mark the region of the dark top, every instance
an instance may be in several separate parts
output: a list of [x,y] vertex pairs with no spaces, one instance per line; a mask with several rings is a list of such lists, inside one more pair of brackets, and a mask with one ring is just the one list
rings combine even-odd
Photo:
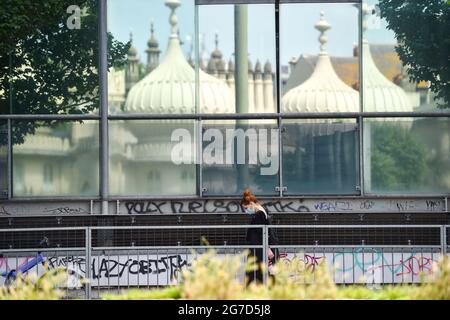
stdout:
[[[253,245],[260,245],[263,243],[262,238],[262,228],[247,228],[247,234],[246,239],[248,244]],[[266,218],[265,212],[259,210],[254,214],[252,215],[250,223],[252,225],[270,225],[270,218]],[[269,245],[278,245],[278,240],[274,229],[270,227],[269,232]],[[275,261],[279,260],[279,250],[272,250],[275,255]],[[262,255],[262,249],[256,249],[256,255],[258,256]],[[261,258],[262,261],[262,256]]]
[[[262,229],[260,228],[248,228],[247,231],[247,237],[246,237],[248,244],[253,245],[260,245],[263,243],[262,238]],[[269,224],[268,219],[267,220],[265,214],[263,211],[259,210],[255,213],[251,217],[250,225],[265,225]]]
[[[260,245],[263,243],[262,238],[262,228],[248,228],[247,233],[246,239],[249,245]],[[253,214],[251,218],[250,225],[270,225],[270,218],[266,218],[265,214],[262,210],[258,210],[255,214]],[[274,229],[270,227],[269,232],[269,245],[278,245],[277,237],[275,235]]]

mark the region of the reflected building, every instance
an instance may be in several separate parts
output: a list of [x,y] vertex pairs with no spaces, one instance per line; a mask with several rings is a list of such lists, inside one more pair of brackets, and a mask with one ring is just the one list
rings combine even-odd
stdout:
[[[108,100],[110,112],[114,114],[151,114],[236,113],[234,59],[226,61],[220,49],[219,36],[215,37],[215,48],[209,57],[205,53],[203,43],[197,78],[195,65],[191,56],[186,57],[182,52],[175,13],[180,1],[173,0],[165,2],[171,11],[171,31],[166,52],[162,58],[153,24],[147,46],[147,64],[143,70],[131,35],[131,46],[127,56],[128,62],[123,69],[111,69],[108,74]],[[109,122],[110,190],[111,195],[193,195],[197,194],[198,160],[197,139],[200,135],[193,120],[113,120]],[[87,123],[67,123],[57,128],[39,127],[34,135],[27,136],[24,143],[14,145],[13,190],[15,196],[97,195],[99,183],[98,165],[99,149],[99,135],[98,124]],[[313,194],[323,193],[356,194],[359,186],[359,125],[354,120],[336,119],[316,119],[312,120],[283,120],[283,182],[289,187],[285,194]],[[325,33],[331,26],[326,22],[323,13],[315,28],[321,33],[319,39],[321,46],[320,53],[314,57],[301,56],[290,63],[292,68],[281,100],[283,112],[303,113],[358,112],[360,107],[358,71],[353,58],[333,58],[324,50],[327,40]],[[421,102],[411,86],[404,76],[396,76],[394,83],[385,76],[387,68],[381,70],[374,61],[375,51],[364,38],[362,50],[364,65],[363,87],[365,111],[380,112],[412,112]],[[256,61],[254,68],[249,60],[248,79],[248,111],[252,113],[276,113],[274,99],[274,76],[271,64]],[[430,120],[415,120],[411,130],[419,133],[423,142],[432,147],[432,159],[444,163],[450,153],[450,130],[436,125],[436,132],[426,131],[433,125]],[[220,170],[216,168],[204,168],[203,181],[219,193],[227,191],[236,192],[236,171]],[[181,129],[192,138],[182,143],[189,163],[179,165],[173,164],[173,147],[178,143],[171,138],[175,129]],[[370,125],[364,129],[364,144],[365,182],[371,186],[372,139]],[[204,127],[229,128],[229,123],[210,121]],[[0,167],[6,167],[6,149],[0,144]],[[450,188],[450,173],[446,171],[442,176],[446,189]],[[269,179],[261,184],[275,186],[273,179]],[[429,96],[427,108],[435,110]],[[409,131],[413,121],[405,121]],[[7,183],[4,177],[0,185]],[[258,193],[258,182],[254,189]]]
[[[296,187],[287,190],[287,193],[299,193],[304,194],[315,193],[319,190],[324,193],[354,194],[357,190],[358,180],[357,172],[358,164],[357,158],[353,156],[357,151],[357,126],[354,120],[336,119],[305,119],[303,120],[290,120],[283,122],[286,131],[283,137],[283,154],[284,168],[289,174],[284,176],[285,184]],[[284,112],[302,113],[359,112],[359,93],[341,80],[334,70],[330,57],[325,48],[328,39],[325,34],[331,27],[325,19],[322,11],[319,22],[314,27],[319,31],[320,51],[317,62],[310,76],[300,84],[287,91],[282,98],[282,107]]]

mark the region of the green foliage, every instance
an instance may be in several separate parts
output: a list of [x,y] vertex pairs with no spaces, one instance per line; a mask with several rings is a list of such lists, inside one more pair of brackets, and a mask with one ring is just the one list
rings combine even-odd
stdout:
[[67,281],[67,274],[65,270],[60,269],[47,270],[44,276],[39,277],[35,274],[31,274],[24,276],[19,275],[12,285],[8,287],[4,286],[0,286],[0,300],[55,300],[60,299],[64,296],[64,292],[58,288]]
[[427,158],[425,146],[417,140],[408,128],[403,126],[403,122],[371,122],[370,126],[371,130],[371,141],[372,145],[371,164],[372,179],[371,184],[373,191],[392,192],[417,191],[417,186],[422,185],[427,173]]
[[168,288],[149,290],[131,290],[123,293],[119,295],[107,294],[102,296],[102,300],[139,300],[162,299],[181,299],[181,293],[179,287],[168,287]]
[[[24,114],[81,114],[91,112],[99,107],[99,74],[98,70],[99,52],[97,0],[81,0],[76,3],[82,9],[81,18],[81,29],[71,29],[67,28],[67,20],[70,15],[66,10],[74,2],[69,0],[49,0],[45,1],[25,0],[1,0],[0,8],[0,113],[9,113],[11,108],[13,113]],[[129,44],[123,44],[113,39],[112,35],[108,33],[108,68],[124,65]],[[14,126],[13,137],[15,143],[21,143],[25,134],[34,132],[36,125]]]
[[254,261],[244,264],[243,259],[245,255],[219,257],[211,250],[197,258],[190,269],[183,272],[183,279],[177,286],[148,291],[138,291],[134,290],[125,292],[120,295],[105,295],[101,298],[110,300],[123,299],[189,299],[193,300],[198,299],[261,299],[312,300],[335,299],[394,300],[417,299],[450,299],[450,259],[446,257],[441,258],[439,264],[434,266],[434,276],[426,279],[422,276],[421,284],[406,285],[392,285],[375,288],[370,288],[360,285],[354,285],[343,287],[339,287],[334,283],[325,263],[319,264],[312,273],[303,260],[296,258],[292,259],[289,264],[279,263],[274,267],[273,272],[276,278],[270,278],[267,286],[261,284],[253,283],[246,287],[243,282],[238,280],[236,276],[240,270],[252,270],[256,267]]
[[396,50],[403,64],[408,67],[407,72],[411,79],[416,82],[423,81],[430,81],[431,85],[430,89],[436,94],[436,99],[443,99],[444,103],[440,106],[446,108],[450,107],[450,39],[449,35],[450,25],[450,9],[448,3],[442,0],[413,1],[409,0],[380,0],[379,3],[381,17],[386,19],[389,29],[394,32],[399,44]]

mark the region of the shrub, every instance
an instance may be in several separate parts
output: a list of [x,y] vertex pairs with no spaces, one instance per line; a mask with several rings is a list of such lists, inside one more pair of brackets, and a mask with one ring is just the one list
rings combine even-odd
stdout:
[[18,275],[16,280],[9,287],[5,286],[0,287],[0,300],[55,300],[60,299],[64,296],[64,292],[58,288],[67,280],[67,275],[65,271],[60,269],[47,270],[44,276],[39,277],[35,274],[29,274],[24,276]]

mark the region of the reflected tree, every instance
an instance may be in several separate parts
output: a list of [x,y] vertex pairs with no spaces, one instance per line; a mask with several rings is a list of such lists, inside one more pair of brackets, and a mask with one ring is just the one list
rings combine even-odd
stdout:
[[450,108],[450,3],[446,0],[428,0],[424,1],[410,0],[379,0],[379,5],[381,17],[387,20],[388,29],[392,30],[395,34],[399,44],[396,49],[404,65],[408,66],[407,72],[411,80],[416,82],[423,81],[430,81],[431,85],[430,88],[432,92],[436,94],[435,99],[441,108]]
[[411,133],[410,129],[401,125],[401,123],[396,124],[384,123],[371,123],[371,130],[372,151],[371,160],[371,167],[372,185],[370,189],[383,192],[408,191],[418,191],[417,189],[424,184],[428,169],[426,149],[424,145]]
[[[99,59],[98,40],[98,5],[96,0],[48,0],[44,1],[26,0],[1,0],[0,8],[0,113],[31,114],[84,114],[92,112],[99,107],[99,76],[98,63]],[[126,53],[130,44],[117,41],[108,33],[108,68],[123,66],[126,62]],[[22,143],[25,135],[34,133],[36,125],[15,126],[13,135],[14,143]],[[71,4],[80,7],[81,24],[79,29],[70,29],[67,23],[73,13],[66,11]]]

